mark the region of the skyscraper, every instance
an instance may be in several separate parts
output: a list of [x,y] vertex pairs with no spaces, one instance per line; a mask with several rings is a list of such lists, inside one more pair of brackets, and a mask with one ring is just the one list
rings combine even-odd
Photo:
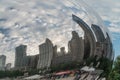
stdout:
[[45,43],[44,43],[40,45],[39,46],[39,53],[40,51],[39,58],[37,67],[38,69],[43,68],[49,68],[51,66],[51,62],[53,57],[53,46],[52,42],[48,39],[46,39]]
[[105,38],[104,34],[102,30],[98,25],[92,24],[91,27],[94,32],[94,33],[96,36],[97,42],[104,42]]
[[84,56],[84,41],[81,36],[80,38],[78,34],[76,31],[72,31],[72,38],[69,42],[68,44],[69,46],[69,50],[71,54],[72,52],[72,55],[73,59],[72,57],[73,61],[82,61]]
[[[96,43],[95,36],[91,29],[86,23],[87,22],[85,22],[80,18],[75,15],[72,15],[72,17],[73,21],[74,21],[84,30],[84,34],[85,34],[88,40],[87,39],[88,42],[87,43],[91,44],[89,45],[90,47],[89,46],[90,50],[89,53],[91,58],[91,56],[94,56],[95,48]],[[86,52],[85,54],[87,54]]]
[[0,55],[0,70],[4,70],[5,67],[6,57],[5,55]]
[[27,46],[25,45],[21,45],[17,47],[16,46],[15,53],[15,67],[18,68],[23,66],[24,64],[23,56],[24,58],[26,56],[26,52]]

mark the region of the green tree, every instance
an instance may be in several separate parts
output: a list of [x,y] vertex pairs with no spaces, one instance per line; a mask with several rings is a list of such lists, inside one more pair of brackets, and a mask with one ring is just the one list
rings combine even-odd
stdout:
[[108,59],[104,57],[103,56],[100,60],[100,65],[101,66],[97,67],[101,69],[105,71],[104,72],[102,75],[104,77],[108,77],[108,76],[110,73],[112,69],[112,67],[113,61],[111,61]]
[[109,75],[109,76],[108,80],[120,80],[120,56],[118,56],[115,61],[114,64],[114,65],[113,69]]
[[120,56],[118,56],[115,61],[114,63],[114,67],[115,71],[117,71],[120,75]]

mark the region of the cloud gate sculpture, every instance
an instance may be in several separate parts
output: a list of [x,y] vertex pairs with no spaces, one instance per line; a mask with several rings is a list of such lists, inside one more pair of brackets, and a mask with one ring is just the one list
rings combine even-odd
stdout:
[[[34,32],[40,39],[39,52],[39,54],[32,56],[27,56],[26,53],[27,46],[25,45],[21,45],[15,48],[15,68],[19,69],[24,67],[42,69],[49,69],[49,68],[54,71],[57,70],[61,69],[61,70],[78,68],[78,67],[87,65],[88,66],[92,66],[98,68],[107,70],[106,69],[107,67],[111,67],[114,56],[112,42],[109,33],[108,29],[104,26],[102,21],[100,17],[86,4],[81,0],[51,0],[45,1],[46,0],[41,0],[36,3],[39,6],[34,6],[33,14],[37,9],[39,10],[37,16],[35,17],[35,21],[34,21],[30,24],[35,27],[36,32]],[[35,33],[39,33],[39,35],[38,35]]]
[[[84,30],[85,34],[84,35],[86,36],[85,41],[89,41],[85,43],[89,43],[84,46],[88,46],[89,44],[89,51],[90,49],[89,53],[83,53],[90,56],[93,56],[98,55],[99,57],[103,56],[111,60],[113,60],[113,52],[112,47],[113,49],[112,44],[110,37],[106,31],[106,33],[107,37],[105,39],[105,37],[102,30],[101,29],[98,25],[92,24],[91,23],[91,28],[81,19],[75,15],[72,15],[73,20],[78,24],[79,24],[80,27]],[[100,48],[101,45],[101,50]],[[87,39],[89,40],[86,40]],[[85,48],[86,50],[86,47]]]

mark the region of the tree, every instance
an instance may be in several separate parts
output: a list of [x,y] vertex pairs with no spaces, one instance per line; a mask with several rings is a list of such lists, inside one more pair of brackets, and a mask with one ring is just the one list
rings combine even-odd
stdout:
[[104,57],[103,56],[100,60],[100,64],[98,68],[104,70],[103,74],[101,75],[104,77],[108,77],[110,72],[111,72],[112,68],[113,61],[110,60]]
[[117,71],[120,75],[120,56],[118,56],[115,61],[114,63],[114,67],[115,71]]
[[114,66],[110,74],[109,73],[109,77],[108,80],[120,80],[120,56],[118,56],[115,61],[114,64]]
[[11,78],[19,76],[23,76],[24,73],[21,71],[16,70],[14,71],[0,71],[0,78],[9,77]]

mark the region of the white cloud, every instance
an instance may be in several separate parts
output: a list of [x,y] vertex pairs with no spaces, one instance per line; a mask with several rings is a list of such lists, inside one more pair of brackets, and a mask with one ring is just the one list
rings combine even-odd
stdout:
[[4,36],[4,34],[0,33],[0,38],[1,40]]
[[120,31],[120,28],[118,27],[109,27],[109,30],[114,33],[118,33],[119,35]]

